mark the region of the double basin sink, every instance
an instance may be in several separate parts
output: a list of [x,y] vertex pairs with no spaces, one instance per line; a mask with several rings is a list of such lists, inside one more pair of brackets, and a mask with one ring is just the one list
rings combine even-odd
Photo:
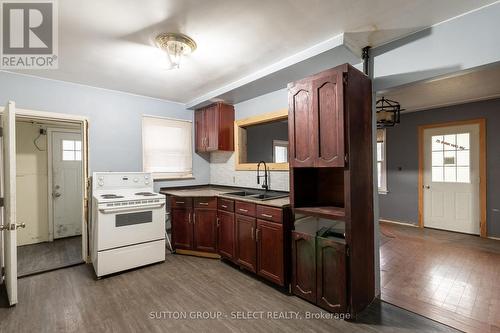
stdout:
[[280,198],[288,197],[288,194],[283,193],[279,192],[269,191],[261,192],[263,191],[253,191],[244,190],[240,191],[225,193],[225,195],[239,197],[243,197],[243,198],[255,200],[262,201]]

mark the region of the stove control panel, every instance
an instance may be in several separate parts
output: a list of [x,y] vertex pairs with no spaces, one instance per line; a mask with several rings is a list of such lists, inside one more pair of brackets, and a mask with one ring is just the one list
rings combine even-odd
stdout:
[[94,172],[93,175],[93,190],[103,190],[122,189],[145,188],[150,188],[152,191],[153,187],[152,174],[145,172],[130,172],[126,173],[116,172]]

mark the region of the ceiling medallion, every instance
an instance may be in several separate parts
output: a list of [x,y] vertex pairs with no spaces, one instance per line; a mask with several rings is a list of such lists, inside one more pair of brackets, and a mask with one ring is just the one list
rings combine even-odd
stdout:
[[182,57],[188,55],[194,51],[197,46],[194,40],[188,36],[180,33],[160,33],[155,39],[156,45],[167,53],[168,58],[171,65],[171,69],[179,68]]

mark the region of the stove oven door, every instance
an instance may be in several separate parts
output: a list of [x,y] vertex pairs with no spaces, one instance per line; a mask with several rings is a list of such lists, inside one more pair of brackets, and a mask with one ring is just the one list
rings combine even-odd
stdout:
[[161,203],[139,207],[99,207],[97,226],[97,241],[98,251],[107,250],[124,246],[164,239],[165,237],[165,205],[162,201]]

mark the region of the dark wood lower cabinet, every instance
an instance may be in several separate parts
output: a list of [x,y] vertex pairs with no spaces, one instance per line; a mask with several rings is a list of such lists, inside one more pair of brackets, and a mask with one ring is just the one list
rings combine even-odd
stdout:
[[318,305],[328,311],[336,313],[345,313],[347,309],[346,288],[347,288],[346,279],[347,270],[346,263],[346,246],[344,241],[340,239],[332,239],[317,237],[314,235],[293,231],[292,236],[292,291],[296,295]]
[[289,284],[289,238],[291,213],[288,208],[271,207],[250,202],[238,201],[225,198],[203,197],[180,197],[172,196],[171,201],[172,245],[180,253],[214,257],[211,253],[217,253],[223,258],[230,260],[241,267],[262,277],[282,287]]
[[220,210],[218,212],[218,246],[219,254],[224,257],[231,260],[235,259],[236,252],[235,231],[235,214],[232,212],[228,212]]
[[184,208],[172,208],[171,214],[172,228],[172,241],[174,249],[192,249],[193,245],[193,236],[192,215],[192,210]]
[[346,309],[346,249],[345,244],[329,239],[318,237],[317,242],[316,260],[317,264],[316,276],[317,280],[317,305],[331,312],[341,313],[345,313]]
[[255,235],[256,219],[251,217],[236,214],[236,252],[236,262],[241,266],[255,273],[257,269],[256,266],[256,248]]
[[193,237],[194,235],[193,249],[196,251],[209,252],[217,253],[217,211],[214,209],[194,209],[193,226]]
[[316,301],[316,251],[315,236],[303,233],[293,232],[292,235],[292,292],[296,295],[309,301],[315,303]]
[[283,236],[283,229],[282,224],[260,220],[257,220],[256,238],[257,242],[257,274],[279,285],[283,286],[285,281],[284,270]]

